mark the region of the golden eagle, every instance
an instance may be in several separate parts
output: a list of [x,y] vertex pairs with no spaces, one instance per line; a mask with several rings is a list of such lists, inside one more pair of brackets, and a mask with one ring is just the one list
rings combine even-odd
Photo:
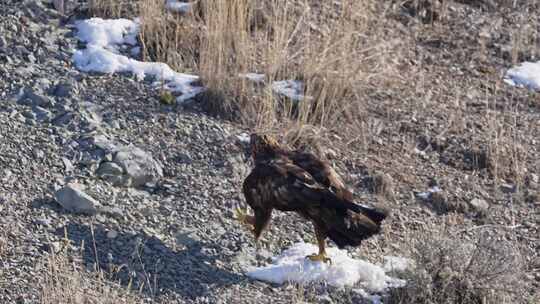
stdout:
[[287,150],[283,148],[271,136],[265,135],[252,134],[250,138],[251,152],[255,166],[243,183],[243,192],[248,205],[253,209],[254,215],[248,215],[247,210],[237,209],[236,213],[237,219],[250,227],[256,240],[268,225],[274,208],[281,211],[292,211],[296,212],[313,223],[320,252],[307,257],[314,261],[330,261],[325,252],[325,240],[328,236],[340,248],[347,246],[359,246],[361,241],[381,231],[381,223],[388,215],[387,211],[368,207],[353,202],[353,194],[345,186],[342,180],[327,162],[321,160],[311,153]]

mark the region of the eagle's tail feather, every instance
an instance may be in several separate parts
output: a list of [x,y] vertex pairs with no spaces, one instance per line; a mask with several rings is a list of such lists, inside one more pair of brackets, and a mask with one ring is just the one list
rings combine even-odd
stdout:
[[321,217],[327,230],[327,236],[331,239],[341,248],[347,246],[359,246],[362,241],[381,231],[382,222],[390,213],[384,209],[373,208],[347,201],[341,201],[339,206],[345,206],[346,210],[339,208],[337,214],[335,211],[331,212],[322,212],[323,216]]

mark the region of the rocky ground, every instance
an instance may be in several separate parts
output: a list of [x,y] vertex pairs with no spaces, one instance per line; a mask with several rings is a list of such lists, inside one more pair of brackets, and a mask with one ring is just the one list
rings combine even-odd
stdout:
[[[89,270],[98,268],[106,270],[107,278],[135,290],[140,302],[179,303],[284,303],[307,301],[330,303],[362,302],[361,295],[354,289],[337,290],[323,286],[299,287],[294,285],[278,286],[250,280],[244,274],[247,267],[267,262],[285,246],[300,240],[313,241],[311,227],[293,215],[278,215],[258,250],[247,232],[234,221],[231,210],[243,201],[239,188],[249,169],[239,135],[248,131],[238,125],[208,116],[195,105],[188,107],[162,105],[159,101],[159,95],[148,83],[136,81],[129,75],[93,75],[78,71],[72,64],[71,57],[78,43],[73,36],[70,20],[53,9],[48,1],[22,1],[0,0],[0,303],[32,303],[41,301],[43,294],[44,258],[52,252],[82,253],[82,263]],[[503,121],[516,121],[514,131],[521,151],[500,155],[501,173],[511,166],[528,168],[516,178],[509,177],[497,182],[485,171],[495,165],[487,155],[486,141],[475,138],[487,132],[492,121],[473,91],[463,92],[466,110],[453,117],[433,108],[416,115],[420,104],[394,99],[404,105],[399,108],[387,98],[371,110],[384,126],[376,135],[373,145],[356,154],[338,150],[334,161],[340,171],[346,173],[361,198],[371,201],[384,200],[394,211],[383,233],[351,253],[378,263],[381,255],[405,255],[408,238],[444,225],[458,238],[468,239],[475,230],[488,230],[495,238],[513,240],[522,248],[525,264],[523,280],[530,295],[540,288],[540,252],[539,142],[540,103],[537,95],[506,86],[507,99],[495,100],[491,106]],[[433,63],[456,58],[435,49],[446,40],[442,37],[419,47]],[[373,181],[384,180],[394,194],[384,199],[373,194]],[[466,67],[456,77],[469,84],[478,80],[478,67]],[[442,74],[442,67],[426,63],[425,70]],[[468,124],[443,133],[450,119],[455,125]],[[488,62],[483,65],[502,69],[506,62]],[[436,184],[442,191],[418,196]],[[479,8],[463,8],[480,15]]]

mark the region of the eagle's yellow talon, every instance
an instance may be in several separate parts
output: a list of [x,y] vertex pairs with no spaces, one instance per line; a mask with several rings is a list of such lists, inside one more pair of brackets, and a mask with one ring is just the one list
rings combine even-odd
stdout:
[[253,228],[253,226],[248,219],[249,217],[247,208],[245,209],[243,209],[239,207],[237,207],[234,212],[235,214],[235,219],[242,223],[243,224],[251,228]]
[[324,253],[320,254],[314,254],[306,256],[306,258],[314,262],[317,261],[321,261],[325,263],[330,263],[328,264],[332,265],[332,262],[330,258]]
[[245,210],[239,207],[237,207],[234,212],[235,216],[235,219],[243,223],[244,223],[247,217],[247,210]]

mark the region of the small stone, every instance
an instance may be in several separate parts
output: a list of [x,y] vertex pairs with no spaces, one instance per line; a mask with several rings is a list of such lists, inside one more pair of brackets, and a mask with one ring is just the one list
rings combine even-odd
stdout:
[[96,200],[84,192],[80,189],[80,185],[70,183],[55,193],[56,200],[62,207],[68,211],[79,214],[85,214],[92,215],[96,214],[97,210],[96,207],[100,204]]
[[107,152],[111,152],[117,150],[118,148],[114,142],[113,142],[105,136],[103,135],[97,135],[92,138],[92,140],[94,145],[99,148]]
[[502,184],[500,187],[501,191],[506,194],[515,193],[517,189],[515,185],[509,184]]
[[41,93],[30,88],[25,88],[21,97],[18,101],[20,104],[32,106],[47,107],[53,106],[54,105],[54,101],[49,98]]
[[475,198],[469,202],[469,204],[472,208],[473,209],[478,212],[485,212],[489,207],[489,203],[483,199]]
[[102,162],[96,172],[97,175],[103,179],[110,182],[114,185],[127,185],[129,182],[129,178],[126,176],[124,176],[124,170],[118,164],[111,162]]
[[113,176],[121,175],[123,174],[123,170],[118,164],[111,162],[105,162],[101,163],[97,172],[98,176],[111,175],[115,175]]
[[39,149],[36,148],[32,150],[32,155],[33,153],[34,158],[39,159],[40,159],[44,158],[44,154],[45,155],[43,151]]
[[111,230],[107,232],[106,237],[109,239],[113,239],[117,237],[118,236],[118,232],[114,231],[115,230]]
[[64,98],[73,95],[73,94],[76,90],[76,83],[70,82],[61,82],[56,85],[53,89],[51,93],[56,97]]
[[60,242],[59,241],[55,241],[48,244],[48,246],[46,246],[48,250],[46,251],[50,251],[54,253],[58,253],[61,250],[62,246]]
[[141,186],[158,182],[159,178],[163,177],[163,170],[161,164],[157,161],[148,153],[139,148],[132,146],[124,146],[118,150],[114,157],[113,161],[121,167],[122,167],[127,176],[131,179],[131,186]]
[[69,172],[73,170],[73,166],[70,160],[64,157],[62,157],[62,161],[64,165],[65,171],[65,172]]
[[185,245],[183,246],[189,247],[197,243],[201,239],[196,235],[197,230],[196,229],[192,229],[184,228],[176,233],[175,238],[176,240],[176,244],[181,245]]
[[43,108],[38,106],[34,106],[32,109],[32,110],[35,114],[35,119],[40,122],[46,122],[51,120],[52,118],[52,113],[49,111]]
[[47,227],[51,225],[51,221],[52,222],[50,218],[39,218],[35,220],[34,219],[34,224],[43,226]]
[[62,113],[57,115],[52,121],[53,124],[57,126],[59,126],[67,124],[71,121],[74,116],[75,115],[71,112],[64,112]]
[[124,215],[123,211],[119,208],[118,207],[102,206],[104,207],[99,208],[99,212],[102,214],[113,217],[117,219],[121,219],[125,216]]
[[256,259],[262,261],[266,262],[270,262],[271,261],[273,256],[272,252],[269,251],[265,249],[258,249],[256,253]]

